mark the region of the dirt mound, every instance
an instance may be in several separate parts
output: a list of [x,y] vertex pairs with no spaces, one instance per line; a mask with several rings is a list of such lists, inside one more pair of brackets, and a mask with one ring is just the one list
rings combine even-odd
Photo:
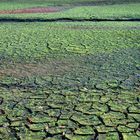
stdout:
[[37,7],[33,8],[28,8],[24,9],[10,10],[0,10],[0,14],[17,14],[32,13],[47,13],[58,12],[62,10],[62,8],[58,7],[46,7],[42,8],[40,7]]

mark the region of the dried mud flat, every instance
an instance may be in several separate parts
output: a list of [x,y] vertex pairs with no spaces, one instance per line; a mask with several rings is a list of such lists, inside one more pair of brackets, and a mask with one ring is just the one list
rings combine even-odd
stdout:
[[[11,74],[14,68],[18,71],[22,69],[21,75],[17,72],[17,78],[14,74],[15,79],[10,80],[7,76],[7,80],[0,81],[0,118],[1,116],[0,125],[0,139],[8,139],[29,140],[31,139],[40,140],[103,140],[106,138],[110,140],[124,140],[129,137],[134,140],[138,140],[140,136],[140,114],[139,110],[140,100],[140,85],[138,72],[140,71],[139,67],[133,67],[134,73],[127,71],[127,65],[122,67],[118,66],[109,71],[108,69],[101,69],[100,65],[106,61],[113,59],[114,55],[111,57],[102,55],[102,56],[91,56],[72,58],[76,61],[69,61],[70,59],[60,62],[52,60],[46,66],[41,65],[29,64],[24,65],[18,64],[10,68],[5,69],[3,73]],[[32,74],[37,75],[32,78]],[[45,75],[40,76],[41,72]],[[75,64],[74,69],[71,66]],[[118,58],[118,54],[114,56]],[[101,57],[103,61],[99,61]],[[55,71],[51,71],[53,67]],[[29,73],[25,73],[26,69]],[[50,72],[47,76],[46,72]],[[24,73],[24,77],[20,77]]]
[[[111,54],[100,54],[94,55],[86,54],[82,56],[77,54],[70,56],[72,55],[65,56],[60,62],[59,57],[51,57],[45,63],[45,61],[37,63],[22,63],[0,62],[0,77],[0,140],[59,140],[127,140],[139,140],[140,136],[140,73],[140,67],[138,64],[140,50],[135,48],[131,48],[118,51]],[[58,12],[65,9],[61,8],[31,8],[7,11],[0,11],[0,14],[11,14],[34,13],[45,13]],[[118,29],[118,27],[88,27],[80,25],[82,26],[62,27],[51,27],[54,28],[60,28],[63,30],[90,30],[99,29],[105,30]],[[139,27],[130,26],[128,27],[120,27],[119,29],[140,30]]]

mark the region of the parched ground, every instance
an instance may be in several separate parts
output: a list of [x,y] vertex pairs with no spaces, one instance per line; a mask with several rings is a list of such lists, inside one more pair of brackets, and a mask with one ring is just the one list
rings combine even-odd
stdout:
[[[0,93],[1,91],[0,100],[0,129],[1,139],[15,139],[28,140],[32,139],[39,140],[95,140],[99,139],[100,140],[124,140],[128,139],[139,140],[140,134],[140,114],[139,110],[140,104],[140,75],[139,77],[140,66],[133,64],[127,65],[126,57],[130,56],[132,52],[136,52],[130,57],[137,61],[138,59],[139,50],[132,49],[128,50],[122,50],[111,55],[112,56],[103,54],[99,55],[75,56],[70,56],[60,61],[54,58],[50,58],[49,61],[45,62],[42,64],[10,64],[6,67],[0,69],[1,75],[7,75],[7,78],[3,77],[0,83]],[[124,59],[124,63],[120,65],[121,59]],[[133,61],[128,58],[128,62],[130,63]],[[8,76],[12,75],[13,79]]]
[[[0,140],[140,140],[140,55],[139,34],[140,27],[138,23],[135,24],[130,22],[126,23],[122,22],[102,23],[99,25],[92,22],[83,24],[78,22],[70,23],[65,22],[61,24],[56,23],[4,23],[1,20],[0,31]],[[13,10],[1,10],[0,14],[16,14],[39,13],[49,13],[62,11],[68,8],[56,7],[41,8],[33,8]],[[92,4],[90,3],[78,3],[79,6],[88,5]],[[105,2],[101,0],[100,3]]]

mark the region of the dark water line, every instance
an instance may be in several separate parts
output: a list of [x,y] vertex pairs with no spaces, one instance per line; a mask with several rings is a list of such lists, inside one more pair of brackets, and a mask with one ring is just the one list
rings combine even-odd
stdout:
[[110,19],[112,18],[97,19],[96,18],[92,19],[88,19],[82,18],[84,19],[69,18],[63,18],[47,19],[42,19],[38,18],[34,19],[25,19],[9,18],[0,18],[0,22],[139,22],[140,20],[140,18],[134,18],[118,19],[112,19],[114,18]]

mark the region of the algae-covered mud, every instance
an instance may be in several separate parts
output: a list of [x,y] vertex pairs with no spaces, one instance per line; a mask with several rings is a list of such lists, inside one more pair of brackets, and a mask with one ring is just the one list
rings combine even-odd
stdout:
[[[140,140],[140,25],[139,20],[134,22],[132,21],[115,21],[115,19],[139,19],[139,14],[137,10],[138,1],[136,0],[133,3],[129,1],[111,1],[107,0],[103,1],[94,1],[76,0],[75,3],[68,0],[62,1],[58,0],[51,2],[45,1],[45,7],[58,6],[61,10],[54,13],[31,13],[1,14],[0,17],[0,140]],[[15,0],[10,7],[11,2],[7,0],[3,0],[0,4],[0,11],[17,10],[29,8],[38,7],[43,7],[42,2],[37,0],[23,3]],[[89,20],[91,17],[98,16],[90,8],[96,11],[100,11],[98,19],[106,18],[108,21],[104,22],[82,21],[78,22],[54,21],[47,22],[47,20],[64,18],[72,16],[77,19],[85,18]],[[102,6],[105,12],[99,10]],[[15,20],[24,20],[24,22],[18,22]],[[81,13],[87,9],[84,15],[79,13]],[[78,9],[79,17],[75,13]],[[39,22],[43,18],[46,22]],[[13,19],[12,23],[7,21]],[[105,5],[109,8],[105,10]],[[61,8],[66,6],[66,10]],[[114,21],[109,21],[111,17]],[[136,6],[135,10],[131,8]],[[120,11],[118,10],[120,5]]]
[[[139,32],[135,27],[140,27],[138,23],[115,24],[115,29],[112,23],[103,24],[89,23],[89,26],[81,24],[69,24],[69,26],[61,24],[60,25],[56,25],[48,23],[36,23],[32,25],[25,23],[21,25],[15,24],[6,24],[1,25],[1,43],[4,46],[1,46],[0,90],[0,129],[1,139],[35,139],[39,140],[44,139],[67,139],[78,140],[105,139],[109,140],[124,139],[134,139],[138,140],[140,135],[139,129],[140,114],[139,110],[140,100],[140,92],[139,88],[140,84],[140,65]],[[93,30],[81,29],[83,26],[89,28],[94,28]]]

